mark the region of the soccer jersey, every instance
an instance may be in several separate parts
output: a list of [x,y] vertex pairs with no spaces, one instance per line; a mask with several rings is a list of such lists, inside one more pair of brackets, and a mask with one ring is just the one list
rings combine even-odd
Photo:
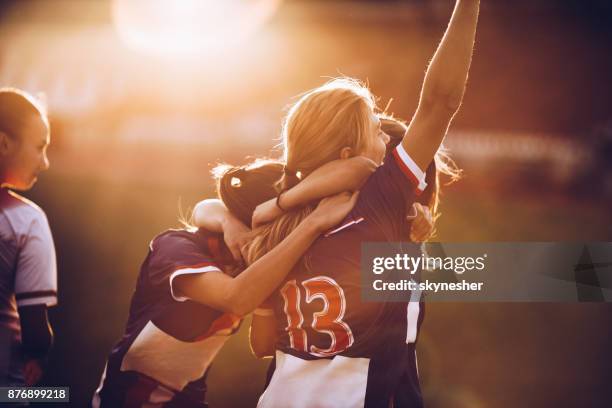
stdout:
[[392,401],[398,406],[418,407],[422,405],[416,365],[415,344],[418,331],[423,315],[418,293],[410,294],[412,302],[364,302],[361,298],[361,274],[360,269],[361,243],[376,241],[401,241],[408,237],[409,225],[405,215],[421,191],[425,188],[424,175],[400,145],[387,156],[384,162],[368,180],[362,189],[355,207],[342,224],[315,242],[304,257],[304,263],[293,270],[281,287],[274,306],[277,319],[277,337],[275,371],[266,390],[260,399],[258,407],[389,407]]
[[93,406],[107,408],[134,407],[205,407],[206,375],[212,361],[226,341],[239,327],[242,318],[193,301],[179,293],[172,283],[179,275],[221,272],[223,267],[233,263],[230,252],[224,244],[221,236],[201,229],[196,231],[170,230],[159,235],[150,243],[149,252],[141,267],[132,301],[124,335],[111,352],[100,385],[94,397]]
[[21,330],[17,308],[30,305],[41,305],[52,306],[57,303],[57,274],[54,244],[47,219],[43,211],[34,203],[2,187],[0,191],[0,385],[17,385],[23,383],[23,358],[21,347]]

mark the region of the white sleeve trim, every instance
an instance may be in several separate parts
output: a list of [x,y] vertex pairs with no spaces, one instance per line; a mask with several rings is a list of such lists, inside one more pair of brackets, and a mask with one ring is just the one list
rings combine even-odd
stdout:
[[49,307],[57,305],[57,296],[51,295],[46,296],[17,300],[16,303],[18,307],[43,304]]
[[425,181],[425,174],[418,166],[405,150],[401,143],[396,148],[397,156],[401,161],[404,166],[401,166],[404,172],[408,171],[411,178],[413,178],[417,185],[418,190],[423,191],[427,187],[427,183]]
[[172,298],[177,301],[182,302],[189,300],[189,297],[175,295],[173,284],[173,280],[177,277],[182,275],[193,274],[197,274],[216,271],[222,272],[218,267],[212,266],[203,266],[205,267],[193,268],[187,268],[179,269],[175,271],[171,274],[169,282],[170,286],[170,290]]

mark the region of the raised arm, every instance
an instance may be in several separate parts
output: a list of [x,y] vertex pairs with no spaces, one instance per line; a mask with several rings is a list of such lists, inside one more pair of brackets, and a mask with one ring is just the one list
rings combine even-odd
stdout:
[[334,196],[322,201],[314,211],[309,215],[281,243],[234,278],[221,272],[211,272],[203,274],[188,274],[178,276],[174,282],[180,296],[184,296],[197,302],[205,304],[217,309],[240,315],[248,314],[265,300],[281,282],[312,243],[320,234],[340,222],[352,208],[356,202],[357,194],[351,194],[346,193]]
[[420,169],[426,169],[439,147],[447,131],[451,121],[461,104],[464,93],[473,51],[474,42],[479,10],[479,0],[457,0],[449,25],[431,61],[426,73],[420,96],[419,104],[402,142],[402,146]]

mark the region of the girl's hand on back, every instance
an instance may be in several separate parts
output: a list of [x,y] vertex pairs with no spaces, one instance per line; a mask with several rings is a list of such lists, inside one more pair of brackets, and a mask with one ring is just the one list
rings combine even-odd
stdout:
[[243,264],[242,248],[250,239],[250,229],[234,216],[228,212],[224,218],[222,223],[222,227],[224,236],[224,241],[231,253],[233,257],[239,264]]
[[313,223],[321,233],[325,232],[341,222],[349,213],[353,208],[357,200],[359,192],[344,192],[322,199],[319,203],[316,208],[304,221]]

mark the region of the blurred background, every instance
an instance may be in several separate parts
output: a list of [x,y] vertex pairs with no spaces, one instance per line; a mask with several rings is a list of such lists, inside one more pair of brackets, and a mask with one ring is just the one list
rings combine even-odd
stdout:
[[[17,86],[40,96],[48,106],[52,129],[51,168],[27,196],[45,208],[55,237],[58,256],[60,303],[50,314],[57,339],[43,383],[71,386],[72,406],[86,406],[99,380],[107,353],[122,333],[135,280],[150,239],[163,229],[178,226],[179,211],[187,212],[198,200],[215,194],[209,171],[218,162],[243,163],[252,157],[276,156],[280,125],[287,106],[302,92],[341,74],[366,80],[384,108],[408,120],[415,109],[425,68],[446,26],[454,2],[450,0],[360,1],[255,0],[211,1],[184,0],[46,1],[0,1],[0,85]],[[474,59],[464,104],[446,140],[465,177],[444,190],[437,239],[445,242],[512,241],[612,241],[612,3],[606,0],[483,0]],[[428,407],[611,406],[612,308],[607,304],[429,304],[417,351],[424,397]],[[214,363],[209,378],[209,401],[213,407],[254,406],[263,386],[267,363],[251,357],[247,343],[248,318]]]

